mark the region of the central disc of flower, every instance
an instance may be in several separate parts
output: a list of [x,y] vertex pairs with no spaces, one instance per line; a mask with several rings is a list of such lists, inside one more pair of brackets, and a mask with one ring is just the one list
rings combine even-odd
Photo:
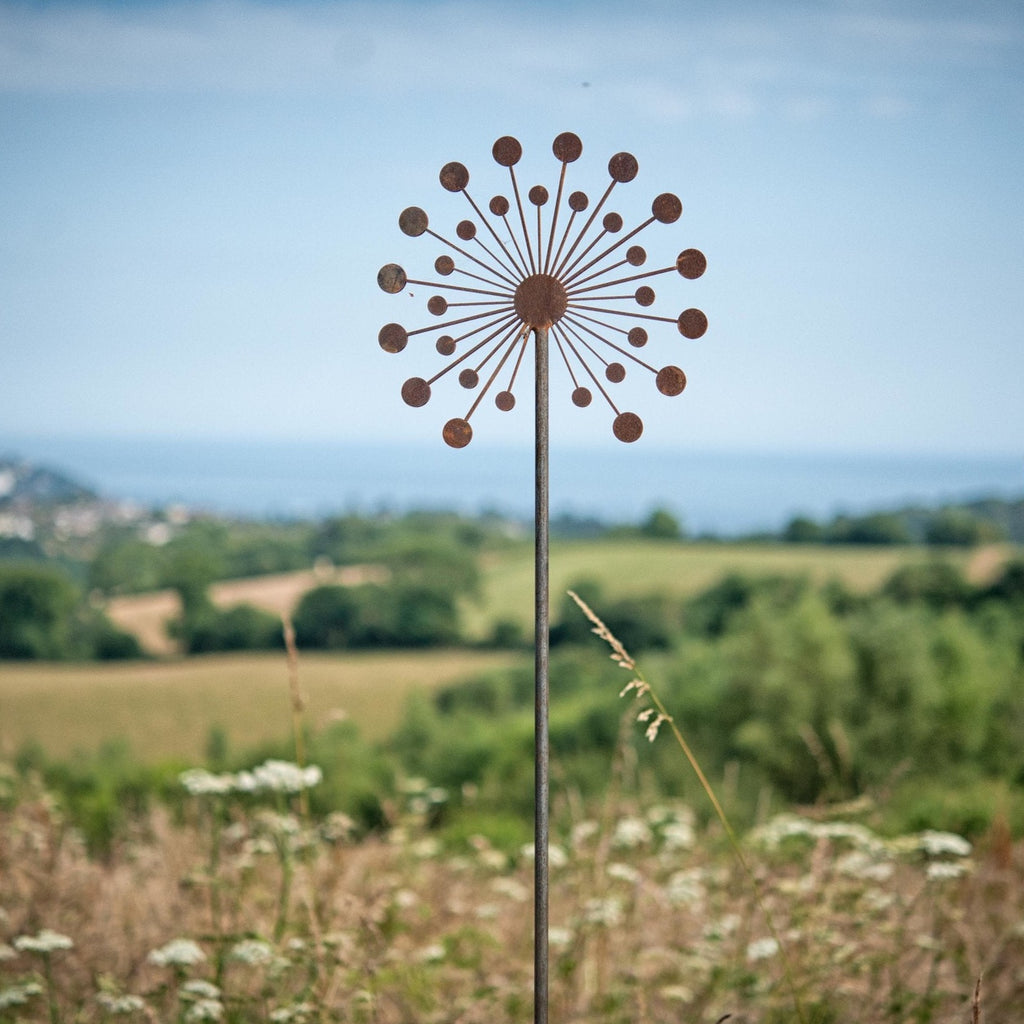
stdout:
[[566,289],[557,278],[549,274],[539,273],[525,278],[516,289],[514,299],[515,310],[520,319],[531,328],[549,328],[563,316],[567,309],[568,299]]

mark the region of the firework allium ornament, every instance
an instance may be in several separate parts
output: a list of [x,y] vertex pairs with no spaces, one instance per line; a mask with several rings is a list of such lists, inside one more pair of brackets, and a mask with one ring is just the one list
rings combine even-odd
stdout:
[[440,183],[449,193],[462,193],[475,215],[456,224],[456,242],[432,230],[425,210],[409,206],[399,215],[399,228],[410,237],[428,236],[450,251],[437,256],[433,268],[442,281],[412,279],[398,264],[387,264],[378,272],[378,284],[385,293],[399,294],[409,285],[435,290],[425,305],[439,323],[410,330],[398,323],[386,324],[377,340],[386,352],[401,353],[414,337],[436,335],[435,348],[446,364],[430,378],[411,377],[401,386],[402,398],[412,408],[427,405],[438,382],[456,372],[459,385],[475,394],[465,415],[445,422],[442,435],[447,445],[460,450],[472,441],[471,419],[489,393],[499,411],[510,413],[516,405],[515,388],[532,334],[534,345],[535,445],[535,779],[534,1022],[546,1024],[548,1009],[549,785],[549,512],[548,463],[549,351],[551,338],[569,375],[572,403],[583,409],[593,403],[595,390],[612,410],[612,431],[621,442],[638,441],[644,428],[639,414],[618,408],[610,390],[634,370],[652,375],[656,390],[667,397],[682,394],[687,376],[676,364],[653,366],[638,354],[648,343],[647,323],[672,324],[684,338],[697,339],[707,330],[707,317],[692,307],[673,317],[654,315],[655,290],[642,282],[666,274],[693,280],[705,273],[706,259],[698,249],[684,249],[669,266],[643,271],[648,252],[632,240],[652,224],[674,224],[683,209],[677,196],[665,192],[652,200],[651,216],[623,234],[623,216],[605,209],[616,186],[633,181],[639,166],[632,154],[618,152],[608,163],[609,182],[593,207],[584,191],[566,192],[567,166],[580,158],[583,145],[575,134],[563,133],[554,140],[553,151],[561,166],[554,203],[549,206],[549,190],[537,184],[526,195],[535,212],[527,213],[514,170],[523,153],[519,141],[506,135],[492,148],[495,162],[508,169],[512,198],[495,194],[484,213],[468,192],[469,172],[460,162],[447,163],[440,171]]
[[549,190],[538,184],[529,189],[526,200],[536,211],[528,214],[514,170],[523,152],[517,139],[502,136],[493,146],[494,160],[509,171],[512,200],[500,193],[489,200],[486,214],[468,192],[470,173],[461,162],[447,163],[440,171],[440,183],[449,193],[462,193],[475,215],[456,224],[454,242],[431,229],[427,213],[419,207],[407,207],[399,216],[399,228],[410,237],[428,236],[451,251],[438,255],[433,268],[442,281],[412,279],[397,263],[383,266],[377,276],[381,290],[395,295],[411,285],[438,290],[426,300],[427,311],[441,322],[411,330],[395,322],[379,331],[378,342],[386,352],[401,353],[415,336],[436,334],[435,349],[447,362],[433,377],[409,377],[400,390],[405,403],[416,408],[427,404],[438,381],[456,372],[459,385],[475,393],[466,415],[449,419],[442,428],[445,442],[456,449],[466,446],[474,436],[470,421],[489,393],[498,409],[508,413],[516,406],[515,388],[531,334],[549,332],[571,382],[571,402],[582,409],[593,403],[595,390],[612,411],[612,433],[624,443],[638,440],[644,428],[639,414],[619,409],[610,390],[634,370],[649,374],[661,395],[678,396],[686,386],[686,374],[677,364],[653,365],[640,356],[649,339],[646,323],[669,323],[685,338],[698,339],[707,330],[707,317],[692,307],[672,317],[649,313],[657,299],[653,287],[643,282],[668,273],[693,280],[703,275],[707,262],[699,249],[685,248],[669,266],[643,271],[648,252],[633,240],[651,224],[673,224],[683,212],[679,197],[666,192],[653,199],[650,217],[626,232],[621,214],[605,211],[616,185],[632,182],[638,172],[638,162],[630,153],[617,153],[608,162],[609,183],[593,208],[586,192],[574,191],[565,197],[568,165],[581,157],[582,143],[576,135],[564,132],[553,141],[553,153],[561,164],[555,199],[549,208]]

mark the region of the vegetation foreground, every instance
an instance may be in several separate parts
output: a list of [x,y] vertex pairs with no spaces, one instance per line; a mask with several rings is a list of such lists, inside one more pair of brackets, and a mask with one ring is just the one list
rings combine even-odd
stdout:
[[[188,796],[176,821],[165,810],[152,813],[102,861],[92,858],[45,792],[26,794],[0,812],[0,1021],[479,1022],[528,1021],[532,1011],[531,848],[501,850],[480,833],[443,845],[431,825],[447,794],[408,779],[387,834],[354,843],[352,821],[339,813],[314,821],[304,810],[305,798],[319,783],[318,769],[271,761],[243,774],[188,772],[180,780]],[[631,771],[626,757],[611,782],[609,798],[590,813],[559,799],[552,863],[551,1014],[557,1021],[967,1022],[1016,1020],[1024,998],[1024,851],[997,828],[975,847],[957,835],[931,831],[885,840],[849,818],[781,815],[750,832],[743,841],[745,873],[715,827],[702,828],[690,807],[675,801],[640,807],[628,795]]]

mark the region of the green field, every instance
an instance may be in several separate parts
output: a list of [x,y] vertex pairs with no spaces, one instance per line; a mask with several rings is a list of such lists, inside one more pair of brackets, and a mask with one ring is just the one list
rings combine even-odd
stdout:
[[[878,586],[901,565],[931,557],[925,549],[904,546],[862,547],[773,544],[759,545],[699,543],[687,544],[638,540],[604,540],[552,543],[549,566],[552,605],[556,606],[567,589],[582,578],[599,582],[610,598],[656,591],[687,598],[711,585],[727,573],[805,575],[817,584],[836,578],[854,591],[865,592]],[[465,606],[466,631],[472,636],[485,635],[490,623],[503,618],[533,629],[533,548],[522,548],[485,566],[482,601]],[[942,552],[944,558],[957,564],[972,577],[980,577],[991,571],[1006,555],[1006,548]]]
[[[211,727],[222,726],[235,750],[291,735],[291,711],[287,670],[284,654],[209,656],[180,661],[71,665],[8,663],[0,666],[0,758],[12,756],[25,742],[37,741],[50,757],[61,758],[79,751],[93,752],[106,740],[125,739],[138,760],[152,762],[171,757],[201,762]],[[517,661],[513,654],[462,651],[398,653],[379,652],[338,655],[310,655],[300,657],[300,684],[307,701],[305,722],[316,730],[343,716],[353,720],[368,739],[380,739],[396,725],[405,696],[417,688],[429,689]]]

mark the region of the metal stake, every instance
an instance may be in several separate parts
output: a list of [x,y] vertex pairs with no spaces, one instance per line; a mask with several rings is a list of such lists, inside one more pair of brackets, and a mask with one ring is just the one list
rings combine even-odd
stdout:
[[548,327],[537,327],[534,331],[536,353],[535,468],[535,795],[534,1008],[534,1024],[547,1024],[548,1014],[549,836],[549,574],[549,544]]

